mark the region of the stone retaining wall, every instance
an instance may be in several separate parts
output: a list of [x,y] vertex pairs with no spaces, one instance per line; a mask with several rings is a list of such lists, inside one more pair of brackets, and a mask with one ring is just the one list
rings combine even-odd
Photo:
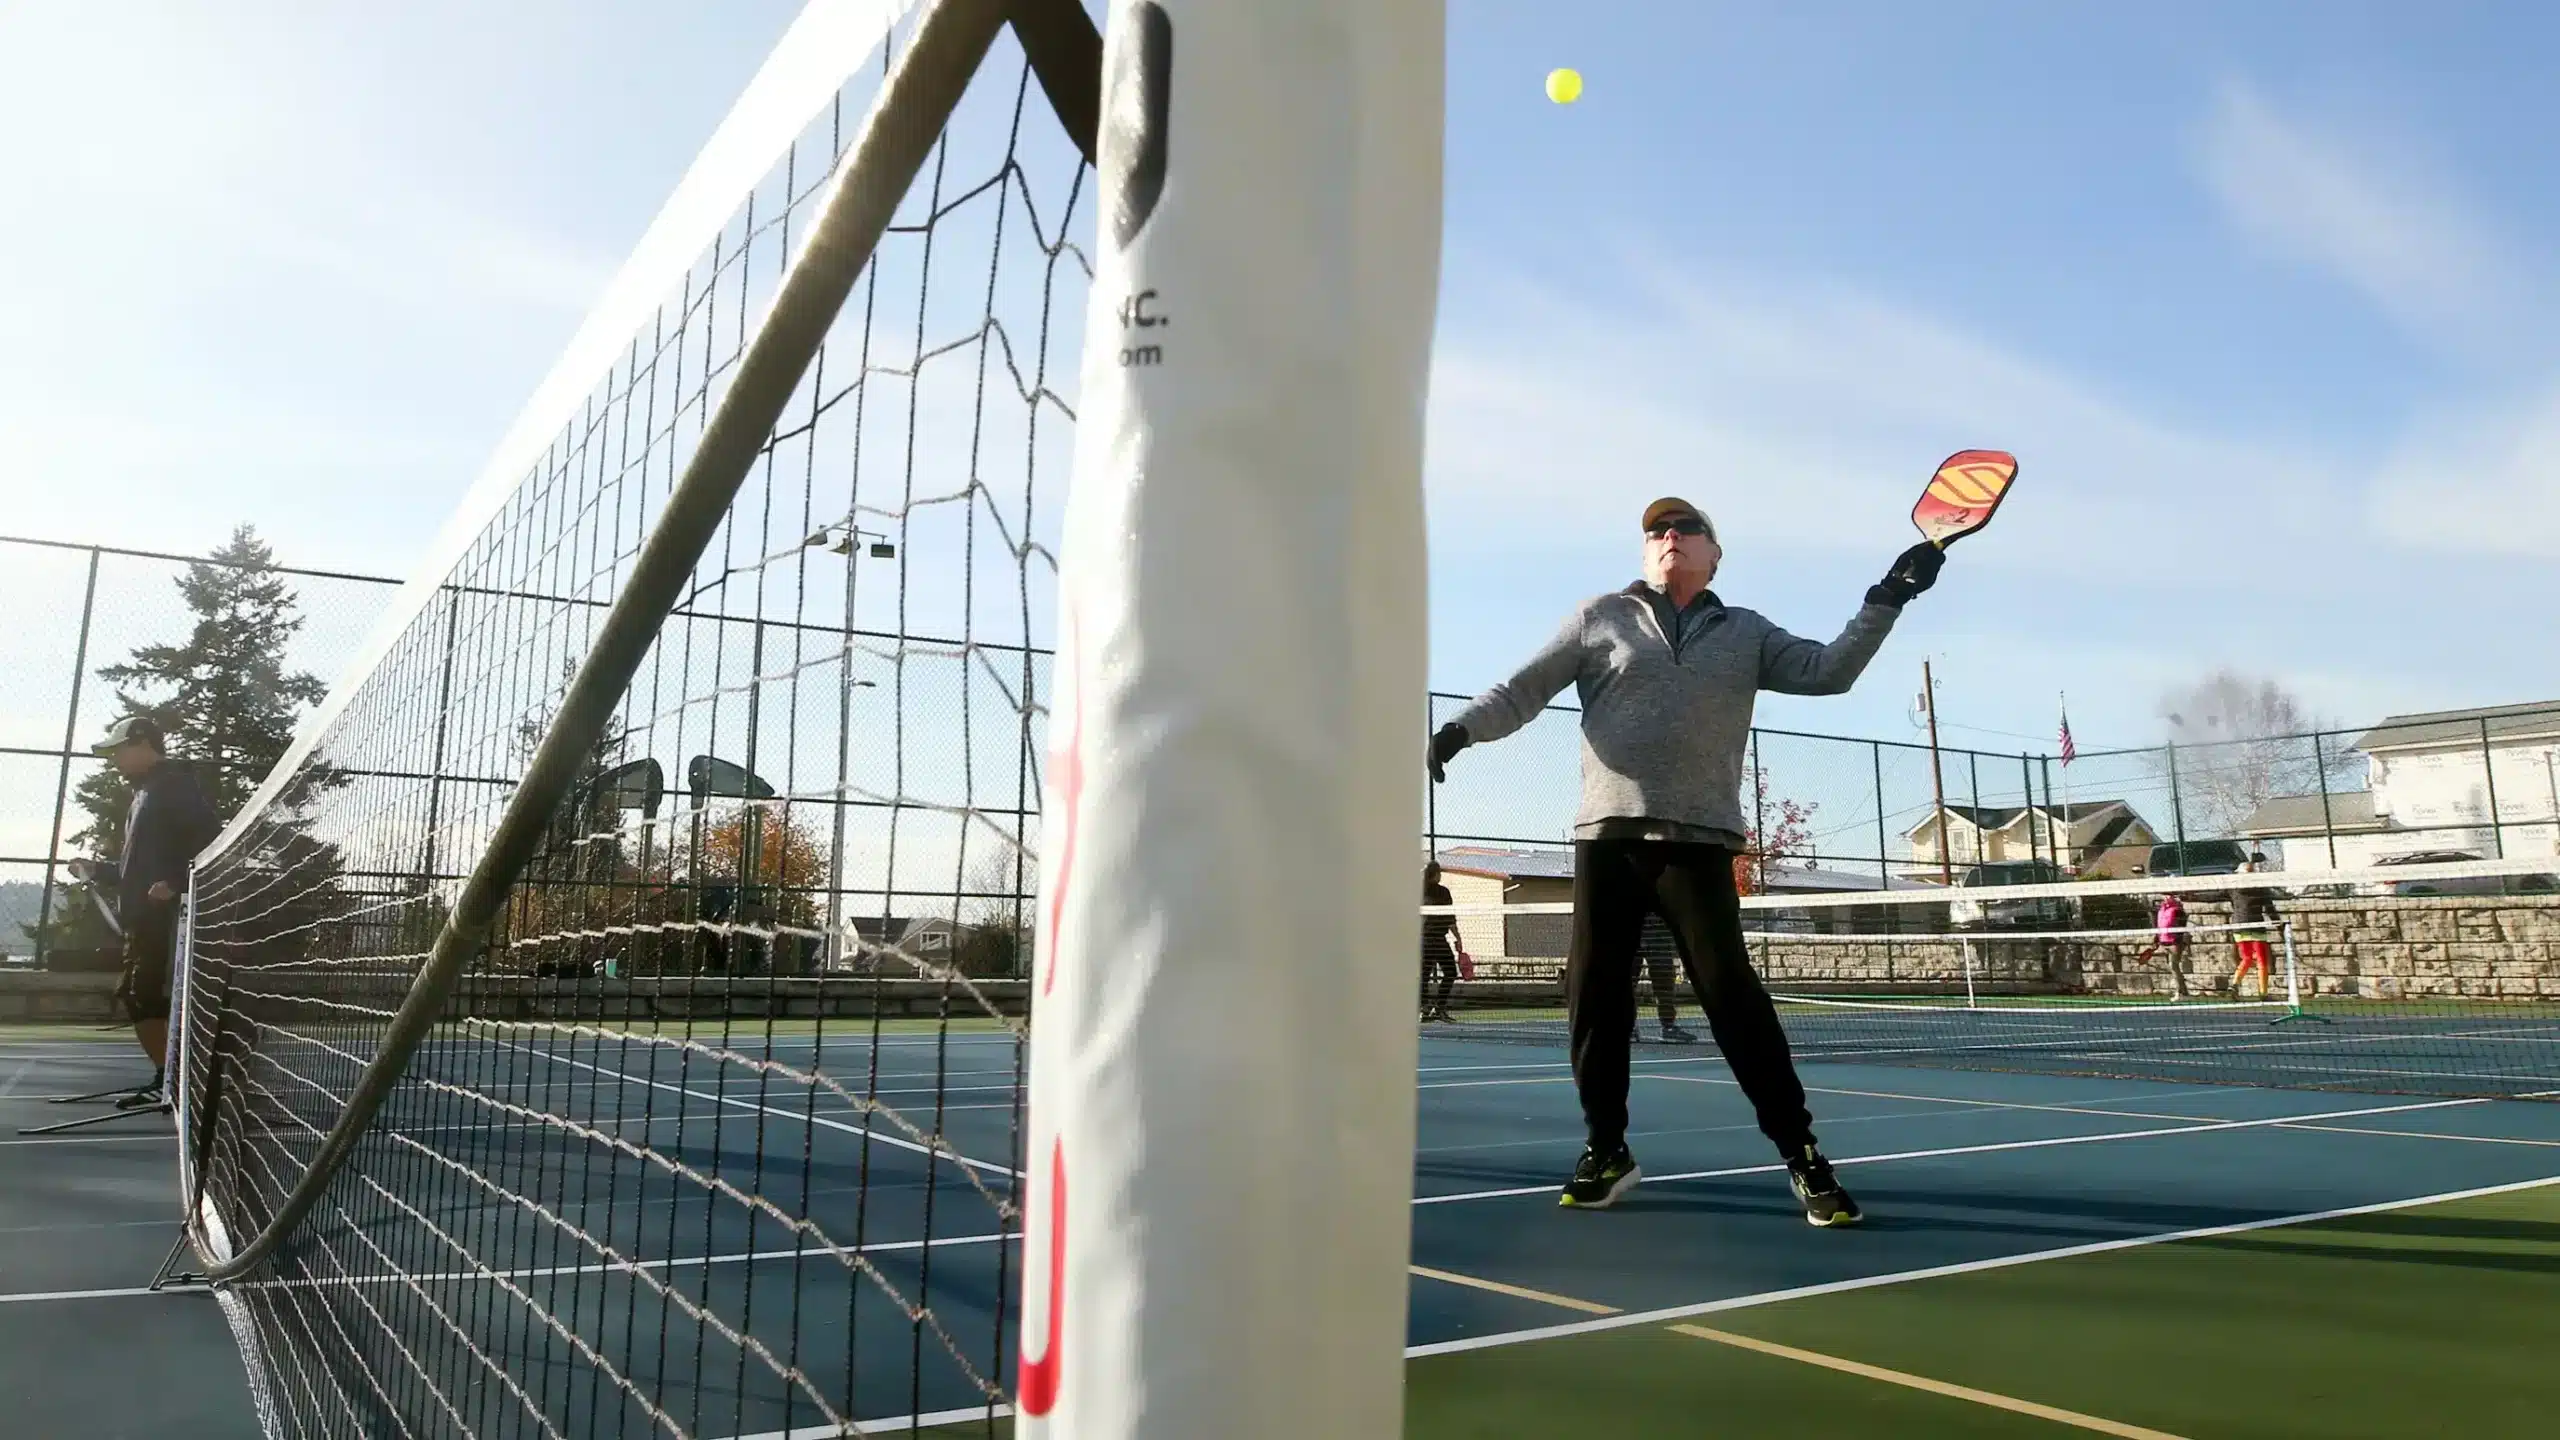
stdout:
[[[2453,998],[2560,1002],[2560,896],[2283,900],[2281,910],[2292,923],[2303,994],[2385,1000]],[[473,1013],[505,1019],[787,1017],[978,1018],[980,1001],[938,982],[847,977],[739,978],[684,977],[573,981],[481,978],[466,984],[464,1000]],[[1965,973],[1964,942],[1953,936],[1850,944],[1779,939],[1754,943],[1772,988],[1890,993],[1960,993]],[[2169,994],[2173,983],[2163,958],[2143,959],[2141,941],[2069,942],[2002,940],[1994,932],[1971,940],[1976,988],[1980,993]],[[0,973],[0,1022],[109,1023],[123,1018],[111,1002],[114,974]],[[1473,1003],[1551,1004],[1561,996],[1561,959],[1512,958],[1481,963],[1462,993]],[[2190,991],[2206,992],[2230,976],[2234,958],[2227,938],[2197,939],[2187,961]],[[979,981],[980,991],[1002,1014],[1019,1016],[1028,1004],[1024,981]],[[2226,921],[2228,907],[2201,902],[2189,911],[2192,924]]]
[[[2280,912],[2291,922],[2302,994],[2373,999],[2459,998],[2560,1001],[2560,897],[2488,897],[2280,899]],[[1956,993],[1963,989],[1968,943],[1977,992],[2164,996],[2175,991],[2167,955],[2145,956],[2147,939],[2082,942],[2002,940],[1995,930],[1970,937],[1936,936],[1851,943],[1781,938],[1754,940],[1753,949],[1765,980],[1775,989],[1885,994]],[[2195,936],[2186,959],[2189,993],[2208,993],[2228,981],[2237,962],[2230,936]],[[1516,958],[1478,965],[1482,982],[1561,981],[1561,960]],[[2190,925],[2227,924],[2228,905],[2201,901],[2188,910]],[[2119,929],[2141,925],[2137,906],[2083,921]],[[2284,992],[2281,946],[2275,954],[2277,994]]]
[[17,971],[0,973],[0,1022],[53,1022],[98,1025],[125,1019],[122,1010],[111,1003],[118,977],[111,973],[61,973]]
[[2446,897],[2389,901],[2295,901],[2282,907],[2294,923],[2296,955],[2306,993],[2381,999],[2454,997],[2560,1001],[2560,902],[2550,897]]

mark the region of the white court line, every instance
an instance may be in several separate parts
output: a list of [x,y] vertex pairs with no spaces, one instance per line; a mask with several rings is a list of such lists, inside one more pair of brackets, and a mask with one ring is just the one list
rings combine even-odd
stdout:
[[[857,1435],[906,1433],[987,1418],[1010,1418],[1014,1412],[1007,1404],[982,1405],[972,1407],[896,1417],[855,1420],[852,1433]],[[730,1437],[726,1440],[837,1440],[849,1432],[832,1424]]]
[[[2453,1099],[2331,1112],[2231,1121],[2217,1121],[2135,1130],[1833,1158],[1834,1167],[2111,1142],[2165,1136],[2272,1127],[2291,1123],[2489,1104],[2486,1099]],[[1553,1196],[1558,1186],[1551,1182],[1539,1185],[1418,1197],[1412,1202],[1416,1207],[1536,1195]],[[1784,1161],[1754,1165],[1677,1173],[1646,1179],[1653,1184],[1769,1173],[1785,1170]]]
[[2542,1178],[2244,1222],[2108,1240],[1745,1295],[1675,1307],[1407,1347],[1407,1359],[1487,1349],[1615,1329],[1660,1324],[1701,1315],[1815,1297],[2183,1241],[2204,1239],[2520,1192],[2560,1184],[2560,1174]]
[[[2103,1108],[2104,1100],[2081,1106],[2028,1102],[1982,1100],[1926,1094],[1805,1085],[1808,1094],[1836,1095],[1942,1104],[1990,1110],[2057,1113],[2121,1118],[2192,1122],[2216,1121],[2220,1117]],[[1727,1077],[1658,1074],[1634,1077],[1673,1082],[1715,1085],[1738,1088],[1739,1083]],[[2155,1098],[2137,1095],[2124,1097],[2125,1104]],[[1865,1117],[1847,1117],[1850,1121]]]
[[[265,1280],[239,1283],[240,1290],[330,1289],[364,1285],[478,1282],[487,1280],[542,1278],[576,1275],[625,1273],[636,1270],[666,1270],[813,1257],[835,1258],[835,1253],[820,1246],[794,1249],[740,1252],[618,1264],[594,1263],[499,1270],[446,1271],[417,1274],[392,1273]],[[1016,1238],[1007,1231],[921,1240],[874,1242],[846,1249],[853,1254],[913,1253],[927,1250],[998,1243]]]
[[37,1062],[33,1059],[27,1059],[21,1063],[9,1075],[5,1083],[0,1083],[0,1100],[5,1100],[13,1093],[24,1076]]
[[[2148,1093],[2097,1097],[2079,1107],[1822,1086],[1806,1086],[1808,1093],[1902,1100],[1928,1105],[1958,1106],[1976,1110],[2039,1111],[2141,1119],[2200,1122],[2221,1118],[2101,1107],[2165,1098]],[[1570,1143],[1576,1136],[1550,1135],[1522,1139],[1439,1146],[1417,1146],[1416,1157],[1480,1153],[1493,1150],[1553,1146]],[[1862,1115],[1826,1115],[1822,1128],[1893,1121],[1941,1118],[1946,1112],[1938,1110],[1895,1110]],[[1630,1139],[1750,1131],[1756,1131],[1756,1124],[1745,1121],[1722,1125],[1676,1127],[1630,1132]],[[1471,1082],[1444,1082],[1422,1085],[1422,1089],[1466,1088],[1472,1086],[1553,1083],[1568,1077]],[[1634,1078],[1739,1087],[1730,1077],[1706,1077],[1666,1074],[1637,1074]]]
[[162,1130],[154,1132],[129,1132],[120,1134],[87,1136],[73,1135],[0,1139],[0,1146],[22,1146],[122,1143],[151,1140],[160,1141],[174,1140],[175,1130]]
[[938,1150],[871,1127],[852,1125],[823,1116],[685,1088],[553,1054],[537,1048],[509,1044],[509,1048],[555,1063],[616,1077],[626,1083],[656,1089],[787,1120],[806,1123],[865,1138],[895,1148],[960,1165],[965,1168],[986,1170],[1020,1180],[1020,1173],[1005,1166],[964,1156],[953,1150]]
[[[662,1271],[810,1257],[834,1257],[824,1248],[804,1247],[642,1261],[627,1266],[601,1263],[524,1268],[501,1271],[457,1271],[416,1274],[376,1274],[244,1282],[235,1288],[251,1291],[341,1288],[366,1285],[478,1282],[500,1279],[528,1279],[595,1274],[615,1274],[633,1270]],[[1019,1238],[1010,1231],[920,1240],[872,1242],[852,1249],[854,1253],[868,1255],[999,1244]],[[129,1297],[205,1289],[205,1286],[165,1286],[157,1293],[145,1287],[50,1292],[0,1293],[0,1304]],[[118,1222],[133,1225],[163,1224],[167,1222]]]
[[[1516,1062],[1418,1067],[1418,1074],[1426,1074],[1543,1069],[1570,1070],[1570,1061],[1547,1061],[1543,1062]],[[1722,1056],[1713,1053],[1662,1059],[1630,1059],[1631,1067],[1653,1067],[1675,1065],[1723,1064]]]
[[27,1303],[137,1297],[158,1294],[188,1294],[205,1292],[209,1287],[195,1284],[171,1284],[157,1291],[142,1287],[72,1291],[0,1293],[0,1304]]
[[2307,1131],[2470,1143],[2550,1148],[2560,1148],[2560,1140],[2552,1140],[2502,1136],[2468,1135],[2446,1132],[2396,1130],[2376,1127],[2362,1127],[2298,1122],[2282,1127]]
[[[67,1058],[90,1059],[118,1057],[139,1057],[139,1051],[130,1043],[119,1043],[109,1040],[62,1040],[54,1041],[19,1042],[0,1046],[0,1058]],[[126,1040],[130,1042],[130,1032],[126,1030]]]
[[1570,1083],[1573,1078],[1568,1074],[1457,1081],[1422,1082],[1417,1085],[1418,1091],[1464,1088],[1479,1088]]
[[[1417,1158],[1456,1155],[1475,1155],[1503,1149],[1554,1148],[1580,1144],[1583,1136],[1577,1119],[1570,1134],[1555,1133],[1524,1139],[1441,1146],[1417,1147]],[[1953,1118],[1968,1112],[1942,1109],[1900,1109],[1853,1115],[1826,1115],[1819,1124],[1827,1134],[1843,1127]],[[1729,1124],[1631,1129],[1628,1136],[1630,1143],[1682,1136],[1760,1133],[1755,1122],[1743,1119]],[[2089,1111],[2096,1115],[2121,1115],[2137,1119],[2201,1119],[2210,1117],[2155,1116],[2126,1111]]]

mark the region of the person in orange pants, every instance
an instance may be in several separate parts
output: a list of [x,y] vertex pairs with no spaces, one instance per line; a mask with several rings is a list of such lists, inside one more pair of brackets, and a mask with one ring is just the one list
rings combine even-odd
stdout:
[[[2272,998],[2271,952],[2266,930],[2235,930],[2236,969],[2230,982],[2235,1000],[2248,973],[2254,968],[2260,976],[2262,998]],[[2263,889],[2249,888],[2231,892],[2231,923],[2237,926],[2265,926],[2275,915],[2275,907],[2271,893]],[[2253,851],[2242,869],[2244,873],[2258,873],[2264,862],[2263,853]]]

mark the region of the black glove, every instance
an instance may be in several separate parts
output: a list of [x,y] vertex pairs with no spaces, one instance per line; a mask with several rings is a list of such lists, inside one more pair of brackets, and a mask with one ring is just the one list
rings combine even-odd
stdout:
[[1473,742],[1462,725],[1453,722],[1443,725],[1433,736],[1429,749],[1428,769],[1433,782],[1445,782],[1445,763]]
[[1871,587],[1866,596],[1866,602],[1900,608],[1912,598],[1933,586],[1944,563],[1944,553],[1935,543],[1924,541],[1913,546],[1898,556],[1882,581]]

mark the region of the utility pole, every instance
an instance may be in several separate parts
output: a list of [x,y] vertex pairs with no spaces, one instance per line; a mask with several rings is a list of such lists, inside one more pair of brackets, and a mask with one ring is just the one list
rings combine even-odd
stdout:
[[1942,885],[1952,888],[1952,873],[1943,778],[1934,701],[1934,683],[1932,662],[1924,658],[1923,708],[1927,718],[1935,810],[1936,841],[1939,853]]

